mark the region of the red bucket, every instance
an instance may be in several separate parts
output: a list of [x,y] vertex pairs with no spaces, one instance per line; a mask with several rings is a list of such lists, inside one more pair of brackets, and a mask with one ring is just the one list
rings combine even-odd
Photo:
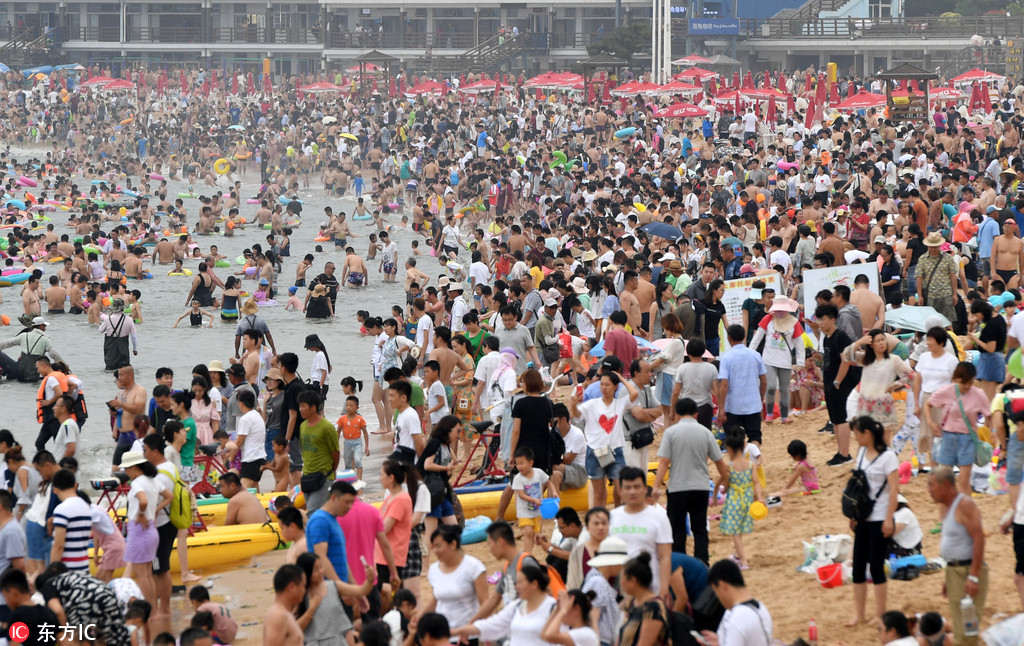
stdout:
[[822,566],[817,569],[816,574],[819,583],[825,588],[831,588],[840,587],[843,582],[843,572],[841,562]]

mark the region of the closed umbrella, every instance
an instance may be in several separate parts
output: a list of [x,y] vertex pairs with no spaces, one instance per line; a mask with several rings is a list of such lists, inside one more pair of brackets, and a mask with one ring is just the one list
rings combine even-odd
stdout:
[[268,95],[272,95],[273,91],[272,79],[270,74],[263,74],[263,92]]
[[255,83],[253,73],[249,72],[247,75],[246,84],[246,95],[250,96],[255,94]]
[[834,83],[830,83],[829,104],[834,105],[840,103],[840,97],[838,88],[838,84]]
[[815,101],[813,100],[808,101],[808,105],[805,117],[805,128],[811,128],[814,122],[815,112]]
[[749,69],[744,76],[743,85],[744,88],[754,88],[755,86],[753,77],[752,73]]
[[777,113],[776,100],[775,96],[771,96],[768,103],[767,114],[766,119],[770,127],[774,130],[777,120]]
[[778,76],[776,84],[776,88],[781,92],[787,92],[786,82],[786,78],[784,72],[780,72]]
[[734,71],[732,78],[732,88],[737,90],[740,86],[740,78],[739,71]]

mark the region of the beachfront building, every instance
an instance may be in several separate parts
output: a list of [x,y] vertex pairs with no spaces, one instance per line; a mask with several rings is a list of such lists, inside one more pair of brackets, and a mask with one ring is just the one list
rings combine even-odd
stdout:
[[[130,1],[28,2],[0,1],[0,60],[20,40],[44,36],[56,61],[119,66],[189,65],[259,71],[267,58],[275,74],[311,73],[352,63],[361,54],[374,49],[398,58],[405,69],[443,74],[473,71],[526,71],[532,73],[565,66],[588,55],[587,46],[605,37],[619,24],[651,23],[651,0],[559,0],[508,2],[501,0],[381,0],[371,3],[348,0],[268,0]],[[907,61],[928,69],[1001,65],[1019,49],[1024,32],[1024,17],[943,15],[929,18],[905,18],[904,0],[671,0],[672,56],[725,53],[740,60],[744,67],[797,68],[834,62],[845,72],[870,73]]]

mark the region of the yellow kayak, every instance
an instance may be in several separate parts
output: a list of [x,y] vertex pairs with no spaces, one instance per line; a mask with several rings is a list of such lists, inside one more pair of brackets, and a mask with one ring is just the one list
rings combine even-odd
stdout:
[[[227,502],[211,502],[200,498],[197,505],[198,512],[205,525],[223,527],[227,513]],[[288,495],[287,492],[272,492],[266,493],[256,494],[264,508],[269,508],[270,503],[277,497],[281,495]],[[126,512],[126,508],[122,507],[117,510],[122,517]],[[271,514],[272,519],[276,518],[275,514]],[[113,518],[113,511],[110,512]],[[296,502],[296,506],[300,506]]]
[[[276,523],[269,523],[218,527],[191,536],[187,538],[189,569],[200,570],[245,560],[272,550],[284,544],[278,532]],[[170,564],[172,573],[180,573],[177,550],[171,552]],[[90,549],[91,571],[95,575],[95,568],[92,562],[94,555],[94,549]],[[117,570],[114,576],[121,576],[121,571]]]

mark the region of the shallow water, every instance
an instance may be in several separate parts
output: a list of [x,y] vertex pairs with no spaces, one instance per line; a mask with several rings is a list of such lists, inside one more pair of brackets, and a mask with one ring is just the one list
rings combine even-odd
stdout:
[[[352,213],[354,198],[329,199],[321,189],[302,190],[304,223],[293,231],[290,257],[284,259],[279,285],[279,305],[260,308],[280,352],[294,351],[300,358],[300,375],[307,375],[313,354],[302,349],[305,336],[314,332],[324,341],[333,366],[325,416],[333,422],[340,415],[344,400],[339,381],[349,374],[366,385],[360,396],[360,411],[371,429],[379,427],[369,398],[372,390],[370,359],[372,339],[360,335],[354,312],[367,309],[372,315],[390,315],[391,305],[405,303],[402,283],[382,283],[377,260],[368,261],[370,288],[339,290],[334,322],[307,321],[301,313],[283,311],[298,262],[307,252],[317,257],[307,275],[307,281],[318,275],[328,259],[336,263],[339,280],[344,254],[330,243],[314,243],[325,206]],[[139,355],[132,359],[137,381],[149,391],[153,388],[156,368],[167,365],[175,371],[175,388],[188,387],[193,365],[219,359],[226,365],[233,352],[235,325],[221,322],[217,310],[209,309],[215,316],[214,327],[195,329],[187,327],[172,328],[175,319],[186,311],[185,300],[192,278],[166,276],[173,264],[150,267],[147,259],[146,266],[155,275],[152,280],[130,281],[129,288],[142,290],[141,310],[145,321],[138,327]],[[111,373],[103,370],[102,337],[84,315],[48,315],[48,335],[73,372],[86,383],[84,389],[90,413],[78,451],[81,468],[80,482],[108,474],[113,448],[104,402],[114,398],[117,389]],[[35,396],[39,385],[7,382],[0,383],[0,427],[10,428],[30,456],[39,425],[35,420]],[[215,243],[224,255],[233,260],[254,243],[264,243],[267,231],[251,226],[231,236],[193,236],[204,252]],[[2,288],[0,310],[15,323],[0,331],[3,337],[17,333],[17,316],[21,314],[20,287]],[[376,231],[372,221],[350,222],[350,229],[356,236],[348,241],[365,259],[369,234]],[[395,225],[391,234],[398,243],[401,264],[409,254],[414,233],[399,226],[399,216],[392,214],[387,224]],[[253,217],[257,206],[244,204],[244,198],[256,195],[258,174],[251,171],[243,180],[241,215]],[[369,464],[376,464],[390,445],[374,438],[365,478],[374,489],[378,479]],[[421,269],[434,276],[442,270],[429,255],[419,261]],[[58,211],[50,214],[60,233],[71,231],[65,225],[69,214]],[[186,200],[190,224],[197,220],[199,203],[196,199]],[[215,273],[223,280],[240,267],[216,268]],[[184,183],[170,181],[170,196],[185,191]],[[58,266],[45,265],[43,282]],[[248,292],[254,291],[255,280],[242,281]],[[196,186],[196,193],[213,194],[212,188]],[[186,261],[185,266],[196,271],[199,259]],[[316,244],[322,244],[324,253],[313,252]],[[81,186],[93,178],[75,178]],[[305,288],[299,288],[298,297],[305,298]]]

